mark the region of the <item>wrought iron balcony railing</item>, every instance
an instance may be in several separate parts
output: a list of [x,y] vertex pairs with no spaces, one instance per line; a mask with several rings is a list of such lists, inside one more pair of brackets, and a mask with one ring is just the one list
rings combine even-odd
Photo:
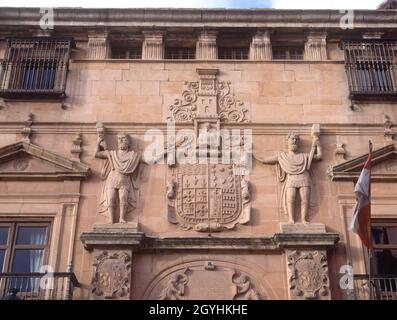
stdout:
[[68,67],[70,53],[73,43],[72,39],[64,39],[42,37],[38,38],[6,38],[7,45],[3,62],[1,66],[0,81],[0,96],[10,98],[17,97],[64,97],[65,91]]
[[69,300],[73,299],[73,294],[74,288],[79,286],[78,280],[73,272],[59,272],[55,273],[0,273],[0,300]]
[[368,275],[354,275],[354,289],[355,299],[360,300],[397,300],[397,275],[391,276],[371,276],[370,280]]
[[365,40],[347,40],[342,42],[342,48],[344,51],[346,72],[350,91],[350,96],[352,99],[369,98],[397,98],[397,40]]

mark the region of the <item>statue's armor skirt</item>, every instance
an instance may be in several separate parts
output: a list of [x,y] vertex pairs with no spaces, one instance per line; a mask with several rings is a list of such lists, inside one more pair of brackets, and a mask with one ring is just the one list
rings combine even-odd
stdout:
[[287,174],[286,187],[289,188],[293,188],[310,187],[310,176],[309,172],[304,172],[304,173],[296,175]]

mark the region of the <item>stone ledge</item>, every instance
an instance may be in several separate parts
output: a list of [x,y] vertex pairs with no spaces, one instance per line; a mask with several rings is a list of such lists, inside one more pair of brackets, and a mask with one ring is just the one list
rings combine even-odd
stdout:
[[334,246],[339,240],[339,234],[335,233],[277,233],[272,236],[254,237],[229,237],[225,236],[197,237],[161,237],[146,236],[143,232],[131,231],[131,229],[126,229],[117,231],[113,230],[99,230],[97,229],[92,232],[85,232],[81,234],[80,238],[83,243],[85,248],[90,251],[97,247],[107,247],[111,246],[118,249],[124,247],[138,251],[165,250],[208,250],[239,251],[243,250],[247,251],[278,251],[287,248],[307,248],[326,249]]

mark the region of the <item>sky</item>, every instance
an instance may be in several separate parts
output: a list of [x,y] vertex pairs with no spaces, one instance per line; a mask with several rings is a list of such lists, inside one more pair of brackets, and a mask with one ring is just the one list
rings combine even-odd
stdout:
[[265,8],[288,9],[375,9],[384,0],[142,0],[114,0],[110,1],[90,0],[0,0],[0,7],[85,7],[89,8],[100,7],[125,8],[157,7],[198,8]]

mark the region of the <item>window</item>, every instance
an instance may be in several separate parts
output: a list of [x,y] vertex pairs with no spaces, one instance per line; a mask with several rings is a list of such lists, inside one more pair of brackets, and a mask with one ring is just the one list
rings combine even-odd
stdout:
[[273,47],[273,59],[276,60],[303,60],[303,47]]
[[239,47],[235,48],[231,47],[220,47],[218,53],[218,59],[223,59],[242,60],[247,60],[249,55],[249,48],[247,47]]
[[39,272],[41,267],[45,262],[49,240],[50,222],[40,223],[34,222],[30,223],[20,222],[12,223],[0,223],[0,264],[2,272],[25,273]]
[[373,221],[372,224],[372,237],[373,241],[374,251],[375,268],[376,274],[383,275],[397,275],[397,221],[393,222],[387,221]]
[[165,59],[195,59],[195,48],[183,47],[166,47],[165,55]]
[[350,96],[354,98],[372,96],[390,96],[397,95],[397,76],[396,72],[397,56],[397,41],[385,40],[380,41],[378,40],[354,40],[349,41],[345,41],[341,44],[345,55],[345,65],[350,91]]
[[7,46],[4,59],[2,64],[0,78],[0,95],[5,97],[26,96],[46,96],[50,95],[54,96],[64,96],[65,90],[69,56],[73,40],[69,39],[39,38],[6,38]]
[[137,47],[123,48],[117,47],[119,48],[112,48],[112,59],[142,59],[142,47]]

